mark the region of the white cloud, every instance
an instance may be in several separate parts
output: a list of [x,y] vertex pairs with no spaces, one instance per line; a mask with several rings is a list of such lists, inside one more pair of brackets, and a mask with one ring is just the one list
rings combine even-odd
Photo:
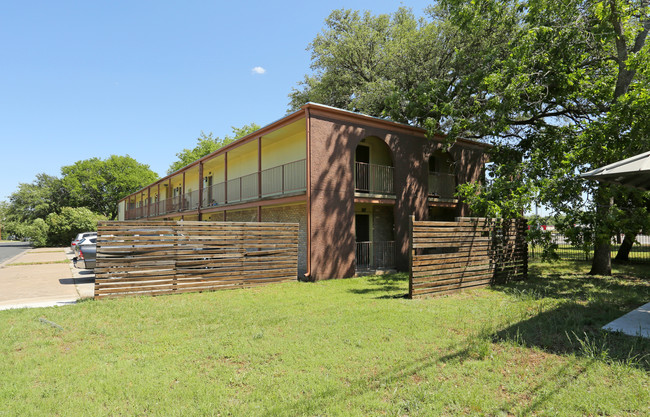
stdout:
[[266,69],[260,66],[257,66],[253,68],[252,71],[253,74],[260,74],[260,75],[265,73],[266,71]]

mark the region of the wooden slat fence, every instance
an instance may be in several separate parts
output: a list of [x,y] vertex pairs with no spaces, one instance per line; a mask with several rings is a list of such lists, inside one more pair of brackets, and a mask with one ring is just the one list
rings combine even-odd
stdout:
[[409,296],[413,298],[453,292],[464,289],[480,287],[526,277],[528,265],[526,237],[527,224],[525,219],[457,218],[455,222],[432,221],[417,221],[411,216],[410,227],[409,246],[410,271]]
[[298,258],[298,224],[288,223],[253,223],[186,221],[138,221],[118,222],[108,221],[99,223],[98,228],[95,298],[135,295],[154,295],[249,287],[296,279]]

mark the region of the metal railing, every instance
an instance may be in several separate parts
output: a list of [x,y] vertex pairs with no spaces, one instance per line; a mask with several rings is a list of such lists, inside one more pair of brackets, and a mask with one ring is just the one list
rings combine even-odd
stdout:
[[394,168],[390,166],[371,164],[359,162],[355,162],[355,192],[374,194],[394,194]]
[[129,208],[125,210],[125,219],[135,219],[137,215],[137,211],[136,208]]
[[356,242],[356,249],[355,256],[357,269],[374,269],[395,268],[395,245],[394,241],[367,241],[365,242]]
[[437,197],[442,198],[454,198],[456,190],[456,179],[454,174],[442,173],[438,173],[430,172],[429,177],[428,192],[429,196]]
[[262,185],[262,197],[267,197],[277,195],[282,195],[304,190],[306,189],[306,160],[302,159],[294,162],[271,168],[262,171],[261,175]]
[[[201,207],[205,208],[225,204],[229,204],[252,200],[265,197],[280,196],[306,190],[306,160],[303,159],[261,171],[232,179],[203,189],[203,199]],[[261,195],[259,188],[259,179],[261,175]]]
[[[563,260],[592,261],[594,253],[592,246],[582,247],[571,244],[568,238],[559,233],[552,233],[551,238],[551,243],[555,245],[554,252],[558,258]],[[635,241],[630,250],[628,257],[625,261],[632,263],[650,263],[650,235],[639,234],[635,236]],[[611,257],[613,261],[617,255],[623,241],[624,235],[612,238],[611,247]],[[529,244],[529,259],[533,260],[538,259],[542,259],[543,249],[540,245]]]
[[225,182],[221,182],[205,188],[204,187],[203,192],[201,206],[203,208],[212,207],[225,204],[226,200],[225,191]]
[[[225,204],[230,204],[254,200],[259,198],[272,197],[301,192],[306,190],[306,159],[296,161],[271,168],[262,171],[235,178],[203,188],[200,202],[198,190],[188,193],[152,203],[151,210],[147,212],[147,206],[129,209],[125,210],[125,220],[131,220],[149,216],[153,217],[183,211],[195,210],[199,208],[207,208]],[[260,193],[259,180],[261,176],[261,191]]]
[[182,210],[185,211],[190,210],[194,210],[198,209],[199,205],[199,190],[183,194],[182,205]]

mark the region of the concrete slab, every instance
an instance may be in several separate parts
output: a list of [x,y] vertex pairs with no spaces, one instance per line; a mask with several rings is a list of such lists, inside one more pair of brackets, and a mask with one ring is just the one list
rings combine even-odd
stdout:
[[43,300],[47,299],[60,300],[75,300],[78,295],[70,269],[69,264],[51,264],[6,266],[0,270],[0,304],[12,303],[21,300]]
[[608,331],[619,332],[632,336],[638,336],[648,338],[650,338],[650,303],[648,303],[603,326],[603,329]]
[[[94,271],[74,268],[72,261],[73,254],[70,248],[44,248],[25,252],[5,262],[0,265],[0,310],[15,308],[59,306],[76,303],[79,298],[92,298],[94,294]],[[60,263],[67,260],[71,262]]]
[[67,260],[66,254],[63,249],[60,249],[56,251],[44,252],[37,252],[30,250],[23,254],[20,258],[13,261],[12,263],[35,263],[58,262]]

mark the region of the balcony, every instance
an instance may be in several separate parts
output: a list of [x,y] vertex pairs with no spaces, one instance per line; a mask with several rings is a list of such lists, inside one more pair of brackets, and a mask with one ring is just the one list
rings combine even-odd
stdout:
[[395,245],[394,241],[367,241],[365,242],[356,242],[356,250],[355,254],[357,270],[390,269],[395,267]]
[[[274,198],[301,193],[306,190],[306,160],[302,159],[258,172],[235,178],[204,188],[200,199],[198,190],[156,202],[151,203],[150,207],[144,204],[140,207],[127,209],[125,213],[125,220],[131,220],[149,217],[154,217],[186,211],[191,211],[229,204],[235,204],[265,198]],[[261,177],[261,191],[259,184]]]
[[394,195],[394,168],[390,166],[378,165],[359,162],[355,162],[355,192],[367,194],[390,195]]
[[430,197],[449,199],[454,199],[456,190],[456,180],[454,174],[438,173],[430,172],[429,176],[428,193]]
[[[281,197],[287,195],[299,193],[306,191],[306,160],[304,159],[263,170],[259,173],[254,173],[239,177],[204,188],[201,208],[207,208],[227,204],[232,204],[245,202],[263,198]],[[261,193],[259,183],[261,177]]]

